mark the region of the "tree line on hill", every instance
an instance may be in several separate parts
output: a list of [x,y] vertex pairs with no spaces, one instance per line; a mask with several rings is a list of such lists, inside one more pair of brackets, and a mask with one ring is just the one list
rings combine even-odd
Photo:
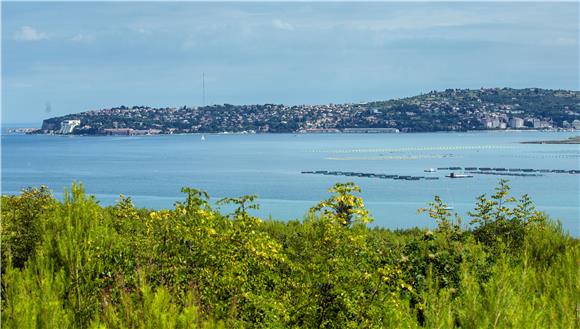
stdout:
[[58,132],[64,120],[80,120],[81,124],[73,130],[72,134],[107,134],[106,129],[132,129],[136,131],[154,131],[158,133],[195,133],[252,132],[290,133],[321,129],[372,128],[393,128],[405,132],[458,131],[489,129],[488,121],[496,119],[508,124],[510,119],[525,119],[525,124],[521,128],[571,128],[575,120],[580,124],[580,91],[538,89],[483,88],[478,90],[464,89],[449,89],[438,92],[434,91],[412,97],[383,101],[353,104],[305,105],[290,106],[274,104],[252,105],[234,105],[228,104],[199,107],[153,108],[142,106],[129,107],[125,106],[66,115],[44,120],[40,133]]

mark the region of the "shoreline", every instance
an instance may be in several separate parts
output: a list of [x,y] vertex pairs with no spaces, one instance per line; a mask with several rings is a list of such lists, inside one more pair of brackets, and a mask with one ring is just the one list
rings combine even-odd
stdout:
[[[2,131],[2,135],[35,135],[58,136],[102,137],[135,137],[158,136],[169,136],[208,135],[386,135],[409,134],[454,133],[460,134],[465,133],[514,133],[535,132],[550,133],[575,132],[580,133],[580,130],[574,129],[485,129],[477,130],[455,131],[451,130],[447,131],[404,132],[340,132],[302,132],[298,131],[292,132],[205,132],[183,133],[168,133],[146,134],[66,134],[44,133],[24,131],[33,128],[20,128],[12,127],[10,128],[3,128],[9,131],[7,132]],[[521,142],[527,144],[540,144],[544,142],[544,144],[579,144],[577,143],[556,143],[559,141],[540,141]]]
[[525,141],[519,143],[523,144],[548,144],[563,145],[567,145],[580,144],[580,136],[576,136],[572,137],[567,138],[569,139],[557,140],[551,140],[531,141]]

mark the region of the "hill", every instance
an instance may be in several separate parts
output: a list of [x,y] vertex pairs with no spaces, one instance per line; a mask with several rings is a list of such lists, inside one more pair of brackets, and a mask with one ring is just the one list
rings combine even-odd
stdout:
[[144,106],[122,106],[108,109],[94,110],[44,120],[41,133],[104,134],[159,134],[182,133],[285,133],[308,132],[409,132],[454,131],[493,129],[542,129],[571,128],[580,129],[580,92],[565,90],[491,88],[478,90],[464,89],[448,89],[444,91],[435,91],[408,98],[352,104],[302,105],[290,106],[274,104],[254,105],[234,105],[228,104],[199,107],[155,108]]

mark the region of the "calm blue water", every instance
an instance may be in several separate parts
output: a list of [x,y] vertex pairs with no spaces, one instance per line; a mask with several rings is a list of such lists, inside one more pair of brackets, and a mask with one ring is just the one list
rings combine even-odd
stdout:
[[[580,149],[577,145],[547,145],[519,144],[519,141],[568,138],[575,133],[517,132],[480,132],[472,133],[387,134],[255,135],[206,135],[204,141],[197,135],[126,137],[91,137],[2,135],[2,193],[16,193],[23,187],[45,184],[55,191],[55,196],[61,196],[63,189],[75,181],[83,182],[88,192],[97,196],[102,204],[113,204],[120,194],[130,195],[138,206],[154,208],[169,207],[182,198],[180,187],[189,186],[206,190],[215,198],[255,194],[260,197],[260,215],[281,219],[302,218],[307,209],[328,196],[327,189],[337,181],[353,181],[361,186],[366,204],[375,218],[374,225],[396,228],[432,225],[426,215],[417,215],[416,211],[438,194],[462,214],[471,208],[477,195],[492,192],[500,176],[479,175],[471,179],[443,179],[431,181],[404,181],[300,174],[304,170],[331,170],[442,177],[449,172],[423,173],[424,169],[434,167],[463,166],[550,169],[579,169]],[[508,177],[515,195],[530,194],[540,209],[559,219],[572,234],[580,236],[580,175],[560,174],[547,174],[542,177]]]

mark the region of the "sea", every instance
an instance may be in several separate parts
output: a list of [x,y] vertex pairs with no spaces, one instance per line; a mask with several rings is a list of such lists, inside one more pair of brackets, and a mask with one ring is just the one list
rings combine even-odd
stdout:
[[[309,209],[329,196],[328,189],[338,182],[353,182],[362,188],[361,195],[374,220],[371,225],[395,229],[418,227],[435,227],[428,215],[416,213],[438,195],[460,215],[464,224],[469,223],[468,211],[473,209],[477,196],[492,194],[500,179],[508,179],[512,194],[517,197],[527,193],[535,201],[537,208],[560,222],[574,236],[580,236],[580,175],[565,173],[542,173],[538,176],[507,176],[474,174],[472,178],[447,178],[451,170],[424,171],[432,168],[471,167],[580,170],[580,145],[520,144],[524,141],[555,140],[576,136],[577,132],[508,131],[377,134],[226,134],[134,136],[65,136],[10,134],[5,128],[1,138],[1,189],[3,194],[16,194],[25,187],[47,185],[57,198],[62,198],[64,190],[74,182],[82,183],[88,193],[95,196],[102,205],[114,205],[121,195],[130,196],[137,206],[157,209],[174,207],[174,202],[184,200],[181,187],[192,187],[207,191],[214,201],[227,197],[257,195],[260,208],[253,213],[258,216],[280,220],[303,219]],[[401,180],[362,177],[351,177],[302,173],[302,171],[334,171],[434,177],[439,179]]]

